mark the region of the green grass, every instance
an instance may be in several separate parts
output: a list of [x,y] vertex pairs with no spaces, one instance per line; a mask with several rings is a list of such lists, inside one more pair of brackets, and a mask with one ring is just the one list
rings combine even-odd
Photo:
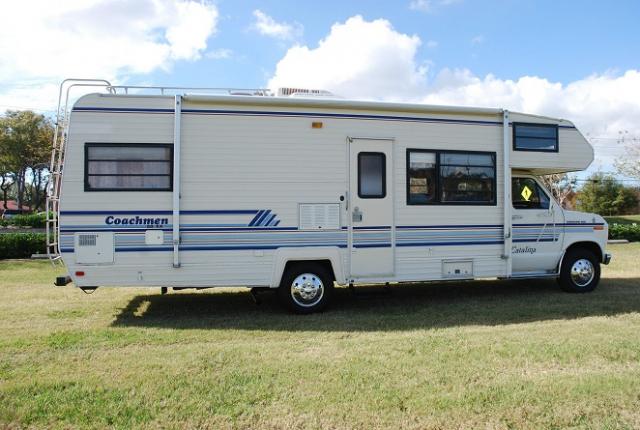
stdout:
[[158,289],[99,289],[91,296],[76,289],[50,286],[56,274],[46,262],[0,261],[0,427],[101,428],[418,428],[640,428],[640,244],[610,246],[615,258],[604,270],[601,286],[591,294],[573,295],[560,292],[554,281],[484,282],[393,287],[392,295],[357,298],[344,289],[337,290],[335,306],[323,314],[296,317],[282,312],[271,294],[264,293],[262,306],[254,306],[246,290],[186,291],[161,296]]
[[607,223],[611,224],[615,223],[622,224],[629,224],[636,223],[640,224],[640,215],[622,215],[618,216],[606,216],[604,217],[607,222]]

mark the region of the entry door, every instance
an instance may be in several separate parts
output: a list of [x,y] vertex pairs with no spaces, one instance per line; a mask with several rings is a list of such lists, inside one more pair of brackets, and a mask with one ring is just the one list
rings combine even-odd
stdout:
[[393,188],[392,140],[349,139],[350,168],[349,217],[350,221],[349,236],[350,264],[350,273],[353,278],[377,278],[394,274],[394,251]]
[[513,212],[512,217],[513,231],[512,255],[513,259],[512,272],[518,274],[548,272],[555,271],[562,251],[564,214],[559,206],[538,183],[535,179],[528,177],[512,177]]

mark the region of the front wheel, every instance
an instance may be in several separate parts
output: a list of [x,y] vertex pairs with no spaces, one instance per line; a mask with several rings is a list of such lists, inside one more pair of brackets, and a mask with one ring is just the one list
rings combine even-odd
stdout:
[[558,279],[561,288],[565,291],[575,293],[584,293],[593,291],[596,287],[600,278],[600,266],[599,261],[593,253],[585,249],[574,249],[567,253],[563,260],[559,278]]
[[279,297],[282,303],[292,311],[299,314],[308,314],[323,310],[327,305],[332,295],[333,289],[333,278],[326,268],[319,264],[310,262],[297,264],[288,269],[282,279],[278,292]]

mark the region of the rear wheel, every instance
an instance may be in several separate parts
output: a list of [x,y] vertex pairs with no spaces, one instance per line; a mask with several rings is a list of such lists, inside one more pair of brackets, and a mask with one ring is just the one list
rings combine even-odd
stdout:
[[282,303],[293,312],[300,314],[307,314],[323,310],[327,305],[333,293],[333,278],[331,274],[323,265],[313,262],[296,264],[288,268],[282,279],[278,292],[279,297]]
[[599,261],[591,251],[584,249],[575,249],[568,252],[563,261],[559,279],[559,284],[564,291],[575,293],[584,293],[593,291],[596,287],[600,278],[600,266]]

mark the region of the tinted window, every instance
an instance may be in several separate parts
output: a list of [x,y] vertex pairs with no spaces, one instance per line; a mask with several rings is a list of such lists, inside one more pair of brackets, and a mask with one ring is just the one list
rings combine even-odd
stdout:
[[444,203],[455,202],[493,203],[495,200],[494,196],[495,168],[495,156],[491,154],[440,153],[440,201]]
[[495,204],[496,157],[495,153],[473,152],[461,152],[413,150],[409,149],[407,153],[407,203],[411,205],[444,203],[463,204],[491,205]]
[[408,156],[408,204],[422,204],[434,201],[436,197],[436,155],[434,152],[414,151],[409,151]]
[[536,181],[530,178],[518,178],[514,177],[512,180],[512,197],[513,207],[517,209],[549,209],[550,203],[549,197],[547,195],[537,183]]
[[172,190],[172,145],[149,144],[145,145],[133,144],[96,144],[88,143],[86,147],[85,191],[99,190],[120,191],[146,190],[167,191]]
[[558,151],[558,129],[556,125],[530,124],[518,124],[516,123],[512,125],[514,129],[513,136],[514,143],[513,145],[515,150],[538,151]]
[[463,153],[452,153],[444,152],[440,154],[440,163],[443,165],[459,165],[482,166],[493,166],[493,154]]
[[384,198],[386,194],[385,154],[381,153],[363,152],[358,154],[358,196],[361,198]]

